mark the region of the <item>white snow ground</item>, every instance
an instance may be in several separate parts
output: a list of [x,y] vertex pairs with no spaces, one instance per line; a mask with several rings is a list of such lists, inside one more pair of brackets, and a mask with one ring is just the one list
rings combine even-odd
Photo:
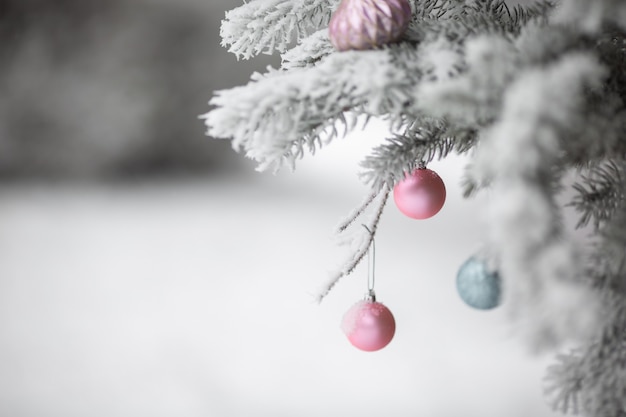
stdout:
[[364,353],[352,348],[338,328],[342,314],[363,295],[367,270],[363,267],[339,284],[320,306],[312,296],[343,252],[329,238],[336,223],[360,201],[366,191],[353,176],[361,147],[355,150],[344,143],[303,164],[295,174],[272,175],[251,173],[241,180],[226,182],[199,181],[117,186],[61,185],[4,186],[0,190],[0,415],[10,417],[228,417],[232,416],[373,417],[503,417],[552,416],[541,395],[543,371],[552,357],[538,358],[527,354],[501,309],[479,313],[460,303],[453,282],[458,266],[480,246],[480,200],[463,201],[457,188],[463,166],[458,158],[434,165],[448,186],[448,202],[438,216],[422,223],[401,216],[390,200],[377,237],[377,294],[396,316],[398,333],[390,345],[378,353]]

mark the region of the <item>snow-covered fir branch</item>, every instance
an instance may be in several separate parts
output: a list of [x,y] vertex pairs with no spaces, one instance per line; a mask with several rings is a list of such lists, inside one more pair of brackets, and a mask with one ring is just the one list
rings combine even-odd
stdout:
[[[368,194],[361,204],[347,215],[339,224],[335,229],[335,234],[340,234],[347,230],[356,220],[358,218],[365,213],[369,206],[373,203],[376,198],[381,192],[377,190]],[[371,228],[369,232],[372,232]]]
[[416,93],[420,100],[417,105],[426,114],[449,118],[454,122],[466,125],[473,125],[486,126],[493,122],[500,114],[502,107],[503,92],[513,79],[519,68],[519,59],[511,42],[494,35],[486,35],[473,38],[465,44],[464,50],[466,70],[458,76],[432,82],[425,82],[420,85]]
[[302,41],[299,45],[287,51],[281,56],[282,60],[281,68],[285,70],[289,70],[297,68],[303,68],[313,66],[319,62],[325,57],[334,52],[334,49],[328,38],[328,31],[324,29],[316,32]]
[[344,243],[350,246],[350,252],[342,264],[338,266],[335,271],[330,274],[329,278],[319,292],[316,301],[321,302],[341,279],[351,274],[364,258],[372,244],[376,234],[378,226],[390,193],[392,188],[385,188],[379,192],[368,196],[362,205],[359,209],[350,213],[337,229],[337,232],[339,236],[346,232],[349,226],[355,222],[356,218],[364,214],[366,208],[373,204],[373,212],[365,225],[364,231],[360,229],[344,240]]
[[562,1],[554,17],[554,22],[565,22],[569,24],[575,24],[579,29],[589,33],[596,33],[602,30],[608,24],[612,24],[617,26],[626,32],[626,2],[623,0],[596,0],[592,1],[586,0],[567,0]]
[[410,90],[420,76],[419,68],[415,64],[415,49],[409,45],[393,45],[386,49],[358,52],[353,51],[331,55],[315,66],[287,71],[271,70],[266,74],[257,76],[246,86],[217,92],[210,104],[217,107],[204,116],[209,129],[208,133],[216,137],[231,138],[235,149],[245,151],[247,156],[258,161],[260,170],[280,168],[285,163],[292,165],[308,150],[312,152],[325,142],[339,136],[338,123],[342,124],[346,132],[351,128],[344,113],[350,111],[372,115],[401,115],[412,101]]
[[498,248],[502,272],[507,290],[509,310],[517,316],[522,328],[536,347],[552,347],[573,336],[584,340],[595,332],[598,302],[585,284],[582,273],[584,269],[578,251],[561,226],[561,214],[555,202],[554,176],[563,151],[559,138],[569,131],[571,122],[584,116],[584,92],[590,88],[600,88],[607,72],[591,54],[573,53],[564,56],[555,64],[525,72],[509,87],[503,100],[504,108],[500,120],[491,127],[480,143],[474,167],[481,172],[477,177],[490,178],[493,192],[489,207],[489,234],[491,245]]
[[[601,226],[588,269],[589,276],[593,279],[594,285],[602,298],[603,314],[600,322],[601,332],[600,336],[583,346],[567,354],[560,355],[556,363],[549,368],[547,376],[548,385],[546,391],[555,409],[565,412],[583,413],[589,416],[623,416],[626,412],[626,199],[622,198],[614,216]],[[614,168],[622,172],[626,167],[626,160],[621,160]],[[618,194],[625,195],[626,187],[622,181]]]
[[[264,76],[257,76],[246,86],[218,92],[211,102],[217,108],[205,115],[209,134],[218,137],[231,138],[235,149],[244,151],[247,156],[258,161],[260,169],[278,169],[285,163],[291,166],[306,151],[312,152],[324,142],[337,136],[336,125],[345,121],[344,112],[353,111],[370,115],[389,116],[394,120],[406,119],[407,125],[411,125],[419,113],[414,107],[417,88],[423,73],[426,80],[439,80],[452,77],[462,72],[465,66],[462,45],[469,34],[511,31],[514,25],[518,30],[527,20],[537,16],[548,7],[546,3],[511,11],[498,1],[477,2],[473,4],[452,0],[428,0],[414,2],[415,18],[405,37],[420,40],[417,44],[409,42],[391,46],[382,50],[336,54],[332,49],[325,28],[300,39],[300,44],[283,54],[282,71],[271,70]],[[273,24],[285,25],[285,21],[310,12],[317,15],[332,6],[319,0],[289,2],[278,0],[256,0],[230,12],[223,26],[225,42],[237,53],[252,56],[251,46],[259,47],[267,44],[259,34],[292,34],[293,30],[278,30]],[[382,185],[383,179],[377,178],[374,182]],[[315,28],[326,24],[323,20]],[[368,90],[366,84],[375,84]]]
[[545,21],[547,13],[554,7],[550,2],[538,1],[530,5],[519,5],[511,9],[503,1],[495,0],[469,2],[449,0],[431,0],[429,1],[416,2],[413,19],[405,36],[406,40],[419,41],[430,41],[443,37],[461,43],[469,37],[477,35],[490,33],[508,37],[512,37],[518,34],[524,26],[533,21]]
[[476,136],[476,130],[469,128],[458,128],[448,123],[444,120],[424,117],[415,120],[402,133],[386,139],[385,143],[374,148],[372,152],[360,165],[365,169],[360,175],[363,180],[375,189],[379,189],[386,185],[392,186],[411,171],[417,161],[431,162],[435,158],[441,159],[453,151],[462,153],[470,149],[474,143]]
[[221,28],[222,46],[229,46],[229,51],[245,59],[261,53],[271,54],[275,51],[284,52],[292,41],[305,38],[311,31],[315,31],[327,26],[332,10],[338,4],[338,0],[255,0],[227,12]]
[[623,193],[622,186],[625,180],[625,174],[613,159],[591,167],[588,174],[580,174],[580,181],[572,186],[577,193],[569,204],[582,214],[576,227],[581,227],[585,226],[592,220],[595,228],[598,229],[602,223],[612,218],[615,212],[626,197]]

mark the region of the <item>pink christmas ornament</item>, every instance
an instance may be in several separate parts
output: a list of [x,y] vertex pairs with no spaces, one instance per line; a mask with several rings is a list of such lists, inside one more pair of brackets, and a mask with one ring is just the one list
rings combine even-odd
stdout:
[[363,300],[358,302],[345,313],[341,327],[351,343],[357,348],[364,351],[376,351],[381,349],[388,345],[392,339],[395,333],[395,320],[390,310],[381,303],[370,300]]
[[432,217],[440,211],[444,204],[446,197],[446,189],[444,183],[437,173],[427,168],[422,167],[414,170],[410,175],[408,175],[394,187],[394,199],[397,206],[402,213],[409,217],[416,219],[426,219]]
[[339,51],[372,49],[398,40],[403,34],[408,26],[412,13],[408,0],[343,0],[332,16],[329,25],[329,38],[334,47]]

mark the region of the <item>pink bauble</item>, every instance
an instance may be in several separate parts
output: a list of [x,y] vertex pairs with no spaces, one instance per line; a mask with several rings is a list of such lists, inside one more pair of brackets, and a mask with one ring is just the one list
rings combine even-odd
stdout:
[[354,50],[364,50],[376,48],[397,41],[405,33],[412,16],[412,11],[408,0],[343,0],[333,14],[329,23],[329,38],[334,47],[339,51]]
[[418,168],[408,175],[394,187],[394,199],[397,206],[402,213],[409,217],[416,219],[426,219],[431,217],[438,213],[444,205],[446,197],[446,189],[444,183],[437,173],[427,168]]
[[395,333],[395,320],[390,310],[381,303],[368,300],[364,300],[358,302],[345,313],[341,327],[351,344],[364,351],[376,351],[381,349],[390,343]]

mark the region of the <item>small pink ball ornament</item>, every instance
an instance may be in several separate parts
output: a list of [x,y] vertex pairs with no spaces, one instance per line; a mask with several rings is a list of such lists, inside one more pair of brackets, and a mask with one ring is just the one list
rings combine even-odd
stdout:
[[408,175],[394,187],[394,198],[396,205],[401,212],[407,216],[414,219],[426,219],[431,217],[438,213],[444,205],[446,197],[446,190],[444,182],[437,173],[425,167],[421,166]]
[[382,304],[371,299],[358,302],[347,311],[343,318],[341,327],[352,345],[361,350],[370,352],[380,350],[389,344],[394,337],[396,325],[394,317],[390,310]]
[[329,38],[333,46],[339,51],[372,49],[398,40],[405,32],[411,19],[412,13],[408,0],[343,0],[331,17],[329,25]]

